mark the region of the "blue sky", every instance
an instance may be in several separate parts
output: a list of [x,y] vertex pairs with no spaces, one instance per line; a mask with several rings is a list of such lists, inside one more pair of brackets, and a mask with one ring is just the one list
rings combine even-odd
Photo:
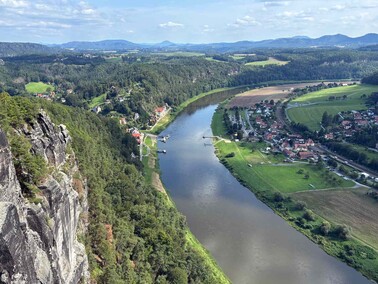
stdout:
[[301,1],[271,0],[267,1],[257,0],[244,1],[240,0],[227,1],[219,0],[184,0],[180,1],[170,0],[116,0],[110,1],[100,0],[75,1],[71,0],[0,0],[0,35],[1,41],[22,41],[46,43],[59,43],[77,40],[93,41],[105,39],[124,39],[140,43],[160,42],[166,40],[182,43],[232,42],[242,40],[258,40],[303,35],[313,37],[318,37],[323,35],[340,33],[355,37],[371,32],[378,32],[378,0],[343,1],[335,0],[311,0]]

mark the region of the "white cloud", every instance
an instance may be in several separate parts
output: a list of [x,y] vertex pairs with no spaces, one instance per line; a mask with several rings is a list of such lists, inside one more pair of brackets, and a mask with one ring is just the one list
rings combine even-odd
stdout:
[[287,6],[291,3],[288,1],[266,1],[268,2],[264,2],[264,6],[268,8],[269,7],[278,7]]
[[345,5],[337,4],[339,5],[336,5],[330,8],[333,10],[342,11],[346,9],[348,7]]
[[259,26],[262,24],[256,20],[256,19],[252,17],[247,15],[242,18],[238,18],[234,23],[227,25],[229,26],[238,28],[241,27],[255,26]]
[[203,25],[202,33],[203,31],[203,33],[207,33],[215,31],[216,30],[212,28],[208,25]]
[[182,28],[184,25],[180,23],[177,23],[169,21],[170,22],[164,23],[159,24],[159,27],[164,28]]
[[29,3],[25,1],[21,0],[0,0],[0,6],[5,7],[13,8],[28,7],[29,5]]

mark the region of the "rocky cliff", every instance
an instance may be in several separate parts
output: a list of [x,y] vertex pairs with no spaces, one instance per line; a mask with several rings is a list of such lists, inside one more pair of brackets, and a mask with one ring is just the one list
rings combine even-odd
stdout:
[[31,145],[31,152],[44,158],[48,166],[48,173],[41,183],[37,184],[38,190],[38,203],[23,196],[19,180],[20,173],[16,172],[12,155],[12,151],[4,132],[0,129],[0,283],[77,283],[81,281],[88,282],[88,263],[84,245],[78,241],[78,236],[85,234],[85,217],[87,213],[87,188],[85,182],[81,177],[75,159],[74,154],[69,147],[70,136],[64,125],[56,126],[52,123],[45,113],[41,112],[36,120],[24,126],[22,130],[15,130],[14,135],[27,138]]

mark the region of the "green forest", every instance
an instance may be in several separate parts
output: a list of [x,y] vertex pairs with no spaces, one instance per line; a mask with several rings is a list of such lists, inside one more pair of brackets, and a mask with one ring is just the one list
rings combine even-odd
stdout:
[[[34,120],[42,107],[56,124],[66,124],[72,139],[72,147],[78,161],[81,174],[87,179],[89,190],[88,201],[90,205],[88,235],[83,238],[88,252],[92,279],[101,283],[222,283],[221,279],[213,272],[196,249],[188,243],[186,236],[188,229],[185,219],[167,200],[165,196],[150,186],[147,186],[140,170],[142,166],[138,159],[132,159],[131,152],[137,153],[135,140],[120,129],[117,121],[103,117],[79,108],[68,107],[42,100],[15,97],[11,97],[6,93],[0,93],[0,116],[1,128],[5,129],[10,140],[16,168],[21,167],[33,176],[30,188],[38,187],[38,182],[46,173],[44,161],[28,151],[28,141],[22,138],[23,144],[19,146],[20,138],[15,130]],[[107,226],[112,228],[114,238],[112,242],[107,241]],[[30,198],[31,191],[23,187],[24,196]],[[39,202],[32,197],[31,201]]]

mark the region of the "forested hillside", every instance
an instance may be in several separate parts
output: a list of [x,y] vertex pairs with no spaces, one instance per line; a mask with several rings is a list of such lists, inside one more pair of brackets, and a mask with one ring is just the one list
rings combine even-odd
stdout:
[[213,62],[195,58],[167,58],[163,60],[130,64],[121,62],[117,63],[104,62],[100,57],[86,58],[88,64],[80,64],[85,58],[76,57],[75,62],[62,62],[61,60],[45,63],[41,57],[39,63],[33,62],[18,61],[14,58],[5,61],[5,65],[0,67],[0,80],[5,83],[3,89],[12,95],[19,94],[26,94],[24,85],[31,81],[36,82],[40,81],[54,85],[58,95],[64,96],[68,105],[89,108],[92,100],[102,95],[107,99],[124,98],[120,100],[114,100],[104,107],[104,115],[114,110],[126,116],[138,113],[141,117],[141,121],[147,121],[151,112],[156,106],[166,103],[174,106],[200,93],[228,85],[229,74],[236,72],[241,68],[236,64]]
[[248,69],[234,77],[230,84],[235,85],[239,85],[282,80],[322,80],[345,79],[359,79],[378,71],[378,54],[373,52],[362,52],[351,50],[287,50],[276,53],[276,58],[290,63],[280,66],[272,65],[268,65],[264,67],[256,67]]
[[80,183],[87,183],[89,188],[88,200],[89,204],[89,216],[81,216],[88,221],[88,234],[79,238],[85,242],[88,254],[92,279],[100,283],[188,283],[218,283],[222,281],[193,246],[189,245],[187,238],[187,226],[184,217],[168,202],[165,195],[146,185],[140,171],[141,165],[138,159],[132,159],[132,153],[137,153],[135,139],[120,130],[118,122],[109,118],[103,118],[85,110],[63,106],[43,100],[12,97],[5,93],[0,94],[0,127],[5,129],[13,144],[11,144],[12,152],[15,156],[15,164],[24,170],[18,173],[24,175],[25,171],[31,175],[28,187],[36,191],[46,170],[41,159],[29,152],[27,146],[17,147],[17,132],[26,123],[34,120],[42,107],[56,124],[65,124],[72,138],[72,149],[78,160],[80,173],[84,178]]
[[378,85],[378,72],[375,73],[362,79],[362,83],[369,84]]
[[13,42],[15,43],[7,42],[0,42],[0,57],[17,56],[31,54],[43,54],[56,52],[59,49],[53,49],[44,45],[33,43],[23,43]]

